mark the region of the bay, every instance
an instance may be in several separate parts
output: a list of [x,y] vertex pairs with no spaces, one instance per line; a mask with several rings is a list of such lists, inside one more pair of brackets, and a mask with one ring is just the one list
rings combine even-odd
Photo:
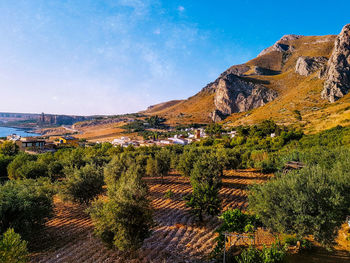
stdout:
[[34,136],[38,136],[41,134],[39,134],[28,132],[24,129],[17,128],[5,127],[1,127],[0,125],[0,137],[5,137],[12,134],[16,134],[21,136],[22,137],[29,137]]

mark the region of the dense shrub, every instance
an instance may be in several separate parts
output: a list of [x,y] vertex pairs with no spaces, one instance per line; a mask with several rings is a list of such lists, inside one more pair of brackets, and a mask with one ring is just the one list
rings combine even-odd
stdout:
[[191,177],[190,179],[193,192],[189,195],[185,197],[187,201],[186,205],[191,207],[191,212],[197,216],[201,222],[204,214],[213,215],[217,215],[220,211],[221,205],[221,201],[219,197],[219,191],[221,187],[221,181],[220,176],[222,173],[222,167],[218,163],[214,155],[206,154],[202,154],[199,158],[195,164],[191,173]]
[[91,164],[87,164],[87,165],[79,169],[74,169],[71,173],[67,175],[64,181],[61,186],[61,190],[60,191],[63,199],[83,204],[88,204],[98,195],[103,191],[104,180],[103,176],[102,169],[95,166]]
[[0,177],[4,177],[4,178],[8,176],[7,169],[8,165],[13,161],[14,157],[1,154],[0,155]]
[[150,176],[161,176],[162,178],[168,174],[170,170],[171,162],[171,157],[170,152],[168,149],[164,148],[158,151],[157,151],[154,157],[155,158],[150,157],[147,159],[146,174]]
[[222,215],[218,218],[222,220],[222,224],[216,229],[218,235],[216,239],[217,244],[212,253],[215,256],[219,255],[223,251],[224,247],[224,233],[251,233],[255,231],[258,226],[261,226],[261,222],[257,216],[244,213],[238,209],[228,210],[222,213]]
[[0,231],[3,231],[9,228],[12,228],[23,237],[27,239],[32,233],[41,228],[48,218],[52,215],[53,209],[53,201],[52,199],[54,192],[49,181],[42,178],[37,180],[29,179],[11,181],[7,181],[4,185],[0,185]]
[[0,238],[0,262],[5,263],[22,263],[27,262],[29,253],[28,254],[27,246],[27,242],[23,240],[22,240],[20,235],[14,232],[13,228],[9,228]]
[[9,178],[12,179],[16,179],[20,178],[19,169],[28,162],[30,161],[34,161],[36,160],[35,156],[23,153],[19,153],[14,159],[8,166],[7,169]]
[[153,226],[152,212],[149,200],[147,198],[148,189],[146,184],[142,180],[138,170],[137,165],[132,165],[127,171],[123,173],[114,187],[108,184],[108,200],[105,201],[101,199],[94,202],[89,212],[94,223],[96,235],[100,237],[107,245],[114,246],[123,251],[136,249],[140,247],[144,239],[149,236],[151,227]]
[[14,143],[10,141],[5,141],[0,144],[0,154],[9,156],[13,156],[17,154],[19,151],[19,150],[18,146]]
[[279,176],[264,184],[256,185],[250,189],[249,196],[249,206],[252,211],[259,215],[264,224],[277,232],[296,234],[300,238],[312,234],[317,241],[329,246],[333,241],[339,228],[343,222],[345,217],[350,211],[350,159],[349,155],[339,155],[338,160],[333,166],[328,169],[322,168],[322,165],[315,165],[298,171],[294,171],[282,176]]

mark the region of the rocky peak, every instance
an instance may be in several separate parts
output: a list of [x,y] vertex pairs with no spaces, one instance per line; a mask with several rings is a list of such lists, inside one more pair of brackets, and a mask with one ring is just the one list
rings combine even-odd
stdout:
[[330,101],[330,102],[334,102],[342,97],[349,92],[350,88],[350,24],[345,25],[335,41],[334,48],[331,56],[327,64],[326,70],[323,75],[325,79],[324,88],[321,94],[321,97]]
[[299,57],[296,63],[295,72],[303,76],[307,76],[320,69],[327,63],[327,58],[325,57],[312,57],[302,56],[300,57]]
[[302,37],[301,35],[289,34],[291,35],[285,35],[280,39],[273,45],[263,50],[258,56],[258,57],[274,51],[281,52],[291,51],[291,46],[287,43],[290,41],[298,39]]
[[224,117],[234,113],[247,111],[264,105],[269,102],[273,100],[277,97],[277,92],[271,89],[266,88],[260,84],[253,83],[248,80],[233,74],[229,74],[223,78],[220,78],[217,83],[215,89],[214,103],[216,108],[212,114],[211,113],[211,118],[215,121],[222,120]]

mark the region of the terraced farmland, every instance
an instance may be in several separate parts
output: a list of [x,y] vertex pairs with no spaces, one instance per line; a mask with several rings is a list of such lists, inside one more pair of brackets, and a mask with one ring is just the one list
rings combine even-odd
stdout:
[[[155,212],[155,219],[157,224],[151,236],[145,240],[142,248],[133,255],[126,255],[116,250],[106,248],[101,241],[93,236],[93,225],[88,215],[84,213],[85,207],[65,203],[55,198],[55,216],[46,225],[46,230],[39,236],[33,247],[36,252],[32,254],[31,262],[136,262],[188,262],[205,261],[207,255],[215,244],[214,240],[216,236],[214,232],[219,223],[217,217],[206,217],[203,223],[197,223],[186,207],[182,198],[191,191],[189,179],[178,175],[173,174],[164,178],[163,182],[158,178],[145,178],[150,188],[150,195]],[[269,177],[251,170],[244,171],[226,171],[223,180],[223,187],[220,192],[223,209],[236,208],[246,208],[246,186],[255,182],[262,183]],[[170,189],[175,194],[170,198],[165,198],[164,194]]]

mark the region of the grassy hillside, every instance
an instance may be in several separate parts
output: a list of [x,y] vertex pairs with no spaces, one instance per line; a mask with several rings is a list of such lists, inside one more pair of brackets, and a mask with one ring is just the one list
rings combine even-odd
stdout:
[[[350,124],[350,94],[333,104],[321,99],[320,93],[323,88],[323,80],[318,78],[318,71],[306,77],[295,73],[295,67],[297,59],[301,56],[308,56],[312,57],[319,56],[330,57],[336,36],[332,35],[325,36],[304,36],[299,39],[283,42],[292,46],[292,50],[284,53],[274,51],[258,57],[244,64],[251,68],[243,74],[250,78],[264,81],[266,87],[276,90],[279,95],[277,99],[261,107],[248,112],[233,114],[223,121],[229,125],[252,124],[271,118],[281,124],[298,126],[303,127],[307,132],[312,133],[339,125],[345,126]],[[209,115],[215,108],[214,101],[214,92],[206,91],[201,91],[194,96],[187,99],[187,100],[161,104],[145,112],[147,114],[164,116],[168,120],[168,124],[189,123],[204,123],[211,122]],[[255,67],[259,67],[271,70],[277,73],[276,75],[255,75]]]

